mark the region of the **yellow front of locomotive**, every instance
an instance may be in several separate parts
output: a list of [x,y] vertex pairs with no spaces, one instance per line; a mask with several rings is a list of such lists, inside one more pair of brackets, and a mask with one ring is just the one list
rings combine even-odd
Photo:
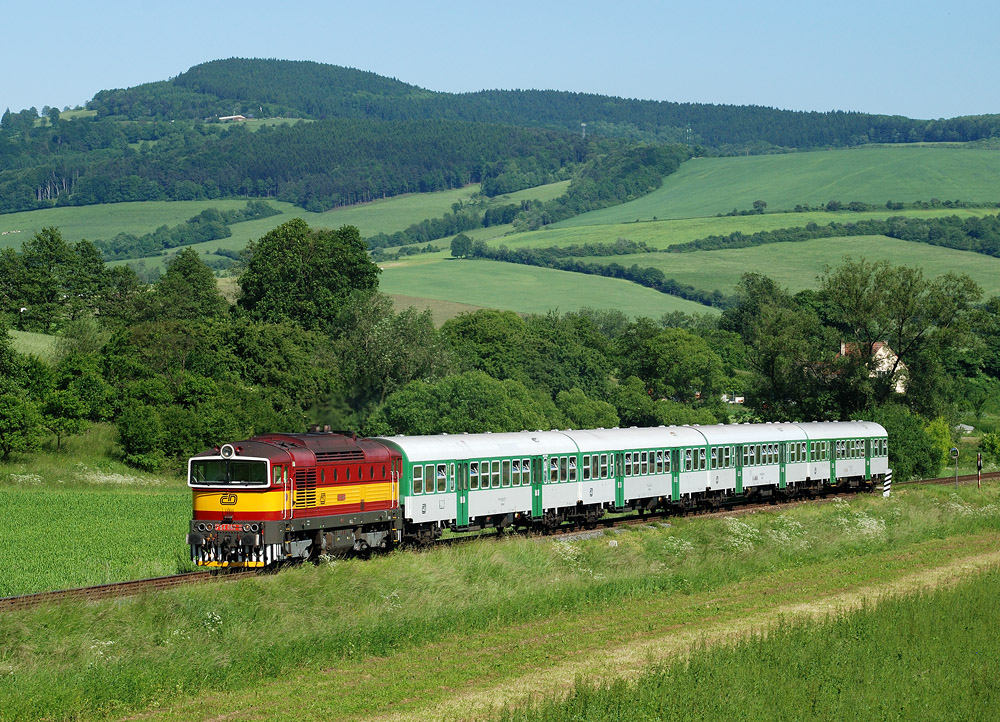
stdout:
[[193,511],[187,542],[191,548],[192,561],[199,566],[213,568],[259,568],[273,565],[285,556],[283,522],[289,504],[288,471],[284,452],[270,445],[250,441],[237,446],[226,444],[213,451],[193,457],[188,461],[188,483],[193,495]]

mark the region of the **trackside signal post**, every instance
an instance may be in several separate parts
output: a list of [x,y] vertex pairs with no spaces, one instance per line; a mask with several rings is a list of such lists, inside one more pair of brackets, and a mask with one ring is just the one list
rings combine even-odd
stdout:
[[982,454],[980,451],[977,455],[977,488],[981,490],[981,478],[983,462],[982,458]]
[[958,484],[957,485],[958,476],[958,467],[959,449],[956,447],[952,447],[950,451],[951,458],[955,460],[955,487],[957,490]]

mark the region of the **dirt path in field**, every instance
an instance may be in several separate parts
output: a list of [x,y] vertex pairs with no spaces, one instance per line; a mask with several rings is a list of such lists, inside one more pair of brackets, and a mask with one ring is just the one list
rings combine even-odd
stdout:
[[753,609],[752,613],[737,619],[727,618],[719,622],[711,618],[658,631],[655,636],[614,648],[594,649],[576,655],[572,661],[533,671],[530,675],[504,682],[485,690],[475,690],[456,695],[427,709],[379,716],[370,719],[388,722],[423,722],[429,719],[462,720],[479,720],[506,704],[515,705],[529,700],[567,693],[577,679],[633,679],[653,664],[686,655],[695,643],[711,645],[766,630],[781,621],[808,618],[821,618],[859,608],[865,600],[871,601],[888,596],[898,596],[954,584],[971,575],[1000,564],[1000,549],[955,560],[944,565],[925,569],[878,585],[866,586],[820,597],[808,602]]

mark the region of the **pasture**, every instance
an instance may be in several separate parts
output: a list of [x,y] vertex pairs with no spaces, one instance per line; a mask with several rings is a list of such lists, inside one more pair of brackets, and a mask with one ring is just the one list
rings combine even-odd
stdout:
[[38,333],[19,331],[11,329],[8,333],[11,339],[12,348],[17,352],[26,355],[34,355],[43,360],[50,363],[56,363],[62,355],[59,337]]
[[[67,241],[109,239],[119,233],[140,235],[152,232],[162,225],[177,225],[207,209],[238,210],[245,207],[246,199],[217,199],[194,201],[152,201],[53,208],[0,215],[0,247],[19,248],[22,243],[44,227],[56,226]],[[478,183],[461,189],[433,193],[411,194],[334,209],[321,213],[312,213],[291,204],[273,199],[263,199],[282,214],[232,225],[233,237],[211,243],[225,243],[219,246],[198,245],[213,250],[217,247],[239,249],[290,218],[301,217],[314,227],[338,228],[344,225],[356,225],[364,236],[395,232],[426,219],[440,217],[451,212],[454,203],[468,204],[479,189]],[[503,204],[535,199],[548,200],[564,193],[568,182],[560,182],[498,197],[493,203]]]
[[750,210],[755,200],[765,200],[768,211],[792,210],[797,204],[819,205],[835,199],[844,202],[859,201],[881,205],[890,200],[903,202],[928,201],[932,199],[993,203],[1000,202],[1000,151],[973,147],[936,147],[920,146],[885,146],[746,157],[696,158],[682,164],[678,172],[665,178],[662,187],[648,195],[626,204],[591,212],[556,224],[561,227],[623,223],[639,220],[689,218],[711,216],[737,209]]

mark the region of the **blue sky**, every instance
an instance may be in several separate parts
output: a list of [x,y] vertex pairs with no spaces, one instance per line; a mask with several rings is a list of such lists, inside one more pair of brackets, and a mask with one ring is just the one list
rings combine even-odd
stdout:
[[1000,2],[879,1],[811,2],[704,0],[700,2],[595,1],[430,2],[313,2],[175,0],[163,3],[50,1],[6,3],[1,34],[0,109],[83,104],[99,90],[167,79],[200,62],[234,56],[313,60],[371,71],[434,90],[456,92],[495,88],[542,88],[671,101],[761,105],[794,110],[852,110],[930,118],[1000,112],[996,72],[1000,65]]

